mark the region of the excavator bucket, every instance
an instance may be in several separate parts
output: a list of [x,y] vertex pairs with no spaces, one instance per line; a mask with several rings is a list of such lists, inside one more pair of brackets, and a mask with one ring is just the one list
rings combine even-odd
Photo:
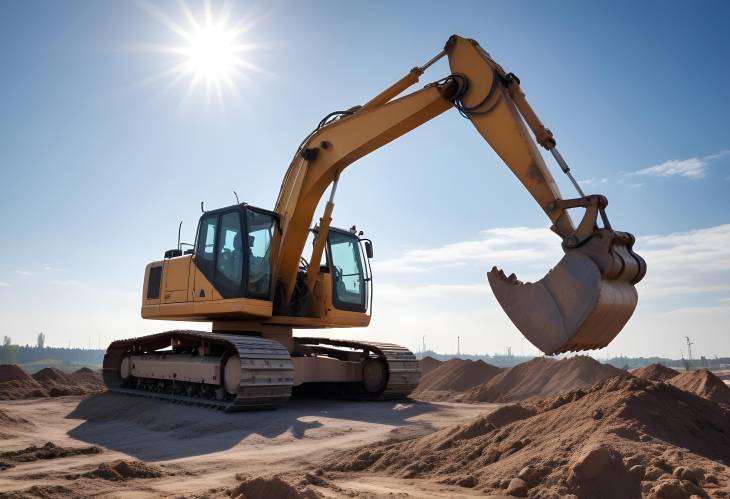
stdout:
[[602,348],[609,344],[622,329],[637,307],[638,295],[634,285],[642,279],[646,271],[646,262],[631,250],[635,239],[631,234],[604,229],[596,230],[586,242],[575,248],[567,249],[564,257],[543,279],[534,283],[523,283],[513,274],[508,277],[495,267],[488,274],[489,283],[498,301],[511,320],[528,340],[546,354]]

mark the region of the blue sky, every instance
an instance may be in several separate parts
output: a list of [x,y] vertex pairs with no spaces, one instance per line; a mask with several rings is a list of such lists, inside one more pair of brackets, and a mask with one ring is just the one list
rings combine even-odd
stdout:
[[[0,270],[0,332],[24,344],[45,330],[50,344],[103,345],[116,338],[166,329],[170,324],[141,321],[138,310],[144,265],[175,245],[178,220],[184,220],[183,239],[192,239],[202,200],[208,208],[232,204],[234,189],[248,203],[272,209],[282,176],[303,136],[329,111],[360,104],[439,51],[452,32],[475,38],[508,70],[518,74],[530,101],[557,139],[560,149],[587,190],[607,194],[613,226],[636,234],[650,267],[634,320],[600,356],[618,354],[678,356],[684,334],[691,333],[698,353],[730,356],[726,325],[730,317],[730,164],[730,66],[730,6],[725,2],[456,2],[446,8],[442,2],[234,2],[233,17],[256,20],[242,38],[258,47],[245,55],[257,68],[236,81],[240,97],[226,93],[221,106],[198,88],[185,99],[188,77],[170,86],[170,78],[150,79],[175,64],[174,55],[144,50],[152,45],[180,43],[181,39],[150,12],[158,11],[182,24],[186,23],[178,2],[13,2],[0,4],[0,169],[0,207],[4,213]],[[355,223],[375,240],[376,313],[369,331],[336,332],[336,336],[385,338],[414,348],[425,333],[430,348],[455,351],[454,336],[461,335],[464,349],[477,353],[512,350],[534,353],[499,310],[484,280],[493,263],[526,277],[542,275],[559,257],[559,241],[548,233],[546,217],[465,119],[451,111],[353,165],[342,175],[333,223],[346,228]],[[443,60],[426,73],[417,87],[449,74]],[[534,248],[534,258],[520,259],[512,248]],[[199,16],[204,4],[188,1],[189,8]],[[480,258],[463,248],[484,247]],[[573,194],[561,177],[563,194]]]

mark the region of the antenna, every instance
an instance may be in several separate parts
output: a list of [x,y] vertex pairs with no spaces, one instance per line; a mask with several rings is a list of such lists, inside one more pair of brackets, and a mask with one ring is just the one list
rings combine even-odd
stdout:
[[457,336],[457,355],[461,356],[460,355],[460,336]]
[[177,244],[177,249],[180,250],[181,248],[181,229],[183,222],[183,220],[182,219],[179,223],[178,231]]
[[237,204],[240,204],[240,202],[237,194],[235,190],[233,192],[235,197],[236,197]]
[[204,206],[204,201],[201,201],[200,206],[202,214],[203,213],[205,213]]

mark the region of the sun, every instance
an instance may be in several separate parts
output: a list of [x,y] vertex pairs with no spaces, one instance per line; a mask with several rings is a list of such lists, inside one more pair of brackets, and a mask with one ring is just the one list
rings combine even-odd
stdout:
[[250,60],[253,53],[264,46],[260,43],[253,43],[249,38],[251,30],[257,21],[250,16],[234,17],[232,10],[232,3],[228,1],[214,3],[210,0],[203,0],[200,11],[195,13],[184,0],[179,0],[180,11],[172,14],[159,11],[155,5],[141,4],[142,8],[171,32],[173,42],[168,44],[143,45],[143,51],[159,53],[169,56],[167,68],[147,79],[144,83],[158,83],[166,80],[167,84],[161,89],[164,94],[173,87],[182,85],[186,87],[181,101],[181,105],[193,94],[202,89],[210,102],[213,96],[222,105],[225,96],[232,95],[241,98],[238,86],[246,80],[251,80],[251,72],[265,72]]
[[237,54],[235,34],[221,26],[207,26],[192,35],[187,46],[183,50],[183,54],[188,58],[188,70],[199,77],[207,80],[218,81],[231,77],[240,61]]

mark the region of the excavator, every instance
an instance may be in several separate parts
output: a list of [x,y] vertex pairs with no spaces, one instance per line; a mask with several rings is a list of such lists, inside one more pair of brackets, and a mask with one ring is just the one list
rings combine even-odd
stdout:
[[[103,376],[109,391],[224,409],[228,411],[275,408],[284,404],[294,391],[348,399],[377,400],[406,398],[420,380],[419,360],[407,348],[389,343],[293,336],[293,330],[368,326],[372,304],[372,242],[353,226],[349,231],[331,226],[336,191],[342,172],[352,163],[452,108],[469,120],[537,202],[551,222],[551,230],[561,238],[564,256],[540,282],[524,283],[494,267],[487,278],[499,304],[521,333],[545,354],[601,348],[609,344],[629,320],[639,300],[635,286],[645,275],[647,263],[633,251],[634,236],[613,229],[606,214],[607,200],[603,195],[585,195],[556,147],[556,140],[527,102],[517,76],[507,72],[474,40],[452,35],[436,56],[407,74],[364,104],[327,114],[299,146],[285,174],[273,212],[244,203],[202,212],[194,245],[183,252],[181,244],[145,267],[141,313],[144,319],[212,322],[211,331],[177,330],[111,342],[103,360]],[[548,150],[579,194],[564,200],[537,147]],[[433,63],[447,56],[451,74],[401,97]],[[311,227],[316,210],[329,187],[329,195],[318,223]],[[575,226],[567,210],[582,208],[581,221]]]

